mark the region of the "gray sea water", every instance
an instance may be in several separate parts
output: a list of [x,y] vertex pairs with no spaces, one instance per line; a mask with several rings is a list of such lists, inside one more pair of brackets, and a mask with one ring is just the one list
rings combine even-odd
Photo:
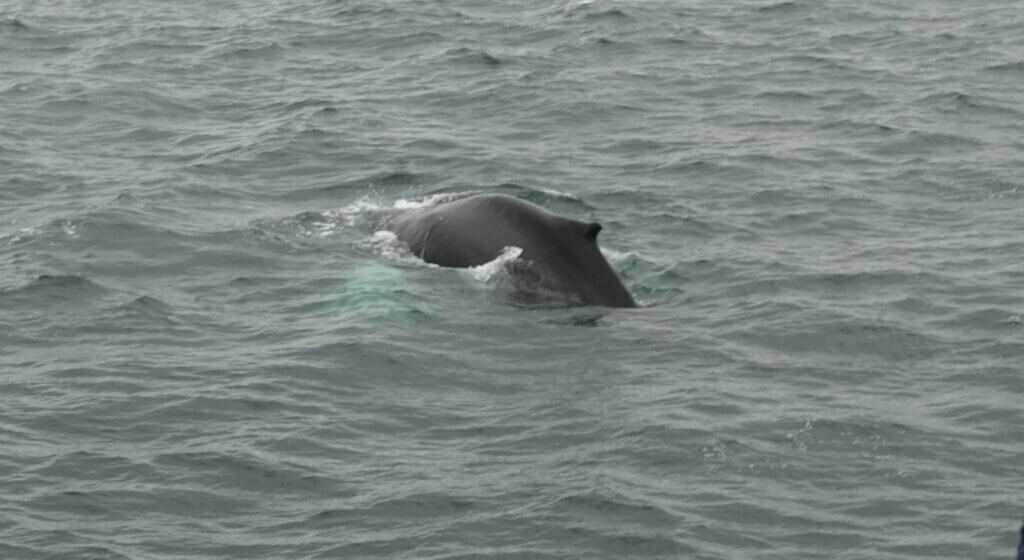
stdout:
[[[1015,0],[734,1],[484,0],[81,2],[0,2],[0,557],[15,559],[403,558],[1011,559],[1024,497],[1024,5]],[[505,287],[500,262],[466,272],[427,266],[406,253],[386,228],[399,211],[475,192],[511,193],[570,217],[604,223],[600,244],[642,306],[638,309],[519,305]]]

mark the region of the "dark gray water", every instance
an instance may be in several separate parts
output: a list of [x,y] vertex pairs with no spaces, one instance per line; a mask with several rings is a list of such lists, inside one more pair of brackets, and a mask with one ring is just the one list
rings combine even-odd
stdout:
[[[0,558],[399,558],[1010,559],[1024,507],[1024,6],[1016,0],[962,1],[525,2],[440,1],[348,2],[0,2]],[[602,246],[643,307],[635,310],[520,305],[506,289],[499,264],[462,272],[426,266],[407,255],[385,229],[397,211],[471,192],[499,192],[523,197],[567,216],[603,222]]]

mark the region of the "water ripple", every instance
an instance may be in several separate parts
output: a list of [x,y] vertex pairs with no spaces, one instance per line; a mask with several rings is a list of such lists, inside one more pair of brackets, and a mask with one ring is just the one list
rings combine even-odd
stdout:
[[[1011,556],[1020,514],[1011,496],[1024,455],[1020,443],[1024,242],[1020,240],[1022,93],[1019,8],[1009,0],[944,6],[761,0],[709,3],[530,0],[519,4],[337,1],[284,4],[28,4],[0,15],[0,183],[0,475],[8,500],[0,506],[0,556],[15,558],[417,557],[992,558]],[[387,228],[399,212],[478,191],[515,195],[570,217],[603,223],[602,249],[643,307],[635,310],[588,309],[510,296],[498,268],[470,274],[424,265]]]

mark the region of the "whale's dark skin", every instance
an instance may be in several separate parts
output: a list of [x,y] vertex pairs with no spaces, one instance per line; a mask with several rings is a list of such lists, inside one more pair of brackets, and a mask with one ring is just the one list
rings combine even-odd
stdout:
[[502,254],[506,247],[517,247],[523,250],[516,262],[535,278],[539,288],[562,293],[583,304],[613,307],[636,307],[636,302],[599,250],[596,238],[601,229],[601,224],[582,222],[556,215],[536,205],[518,198],[497,194],[482,194],[410,211],[396,218],[392,226],[399,239],[408,245],[415,255],[427,262],[447,267],[471,267],[490,262]]

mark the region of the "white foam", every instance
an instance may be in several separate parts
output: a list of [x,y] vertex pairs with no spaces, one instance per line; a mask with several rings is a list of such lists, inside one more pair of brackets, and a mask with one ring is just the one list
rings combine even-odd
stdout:
[[8,246],[13,245],[21,241],[27,237],[30,237],[36,235],[40,229],[37,225],[28,227],[22,228],[12,233],[0,234],[0,242],[1,242]]
[[617,250],[604,247],[600,247],[600,250],[609,262],[616,265],[626,262],[633,257],[633,253],[626,251],[617,251]]
[[307,235],[315,235],[321,237],[327,237],[335,233],[338,227],[337,222],[324,221],[322,222],[318,221],[310,224],[313,230],[312,232],[307,232]]
[[520,257],[523,251],[522,248],[514,246],[508,246],[503,249],[501,254],[493,260],[478,266],[466,268],[466,271],[473,279],[484,284],[491,284],[503,278],[506,274],[506,266]]
[[385,230],[380,230],[375,232],[370,236],[358,242],[356,246],[382,256],[393,261],[410,261],[414,260],[406,245],[400,241],[394,232]]
[[565,200],[580,201],[578,197],[570,193],[567,193],[556,189],[543,187],[534,187],[534,189],[547,195],[556,198]]
[[347,205],[340,208],[319,213],[321,219],[308,223],[309,229],[304,233],[324,238],[331,236],[338,232],[343,227],[353,228],[363,216],[388,212],[391,208],[384,204],[376,197],[368,195],[362,197]]
[[443,202],[459,198],[472,193],[438,193],[429,195],[421,200],[397,199],[393,205],[393,209],[404,210],[423,208],[433,206]]
[[389,209],[377,199],[367,195],[335,211],[335,215],[343,220],[347,226],[351,226],[355,225],[357,218],[361,215],[386,212]]
[[[0,233],[0,243],[10,246],[40,234],[43,230],[45,226],[36,225],[22,228],[10,233]],[[79,224],[69,220],[61,220],[59,223],[59,232],[65,236],[74,239],[80,237]]]

